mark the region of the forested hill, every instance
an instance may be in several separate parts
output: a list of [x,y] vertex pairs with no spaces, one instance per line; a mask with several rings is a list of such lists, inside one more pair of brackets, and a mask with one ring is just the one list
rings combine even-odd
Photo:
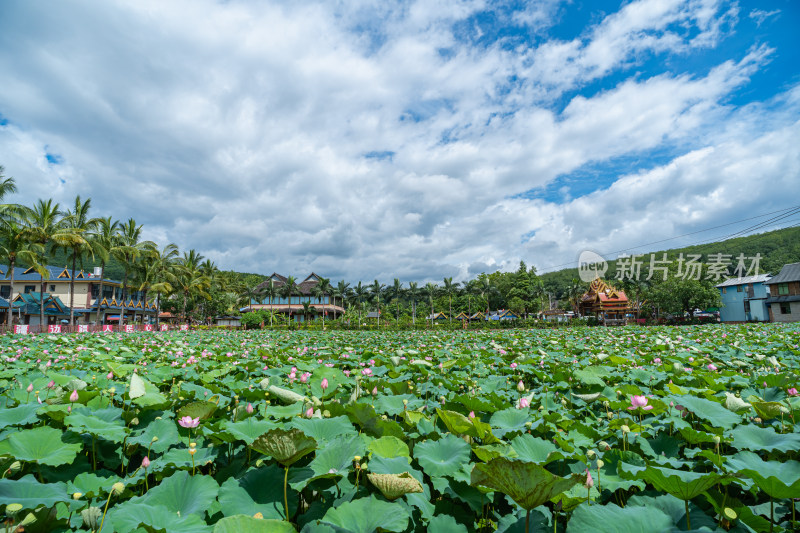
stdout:
[[[759,272],[777,274],[784,264],[800,261],[800,227],[792,227],[759,234],[734,238],[722,241],[654,252],[659,260],[665,251],[668,255],[668,259],[677,259],[680,254],[700,254],[705,262],[710,254],[726,254],[732,256],[732,264],[736,264],[736,257],[743,253],[745,257],[754,257],[757,253],[761,255]],[[578,268],[568,268],[539,275],[548,291],[561,295],[574,279],[578,279]],[[609,272],[616,272],[616,261],[609,261]],[[645,263],[649,262],[651,252],[646,252],[642,258]],[[628,252],[632,254],[641,252]]]

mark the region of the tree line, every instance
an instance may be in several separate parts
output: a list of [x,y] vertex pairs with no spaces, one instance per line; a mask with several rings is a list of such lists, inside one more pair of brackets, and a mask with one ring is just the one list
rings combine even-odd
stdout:
[[[181,253],[177,245],[171,243],[162,247],[142,237],[142,226],[132,218],[124,221],[92,216],[91,199],[76,197],[73,205],[65,208],[51,199],[38,201],[31,206],[4,202],[7,196],[18,191],[14,179],[6,176],[0,165],[0,260],[8,266],[6,278],[10,280],[12,296],[15,291],[15,267],[31,267],[41,275],[41,295],[45,293],[50,274],[48,267],[56,256],[65,257],[73,272],[84,268],[85,261],[100,265],[98,296],[100,301],[109,289],[105,279],[107,263],[114,261],[122,267],[121,300],[127,302],[133,296],[147,304],[154,296],[158,306],[157,316],[162,309],[179,312],[185,321],[191,311],[200,317],[211,316],[221,311],[234,312],[239,304],[250,303],[242,299],[248,276],[232,272],[221,272],[216,265],[193,249]],[[74,276],[70,276],[70,326],[75,324],[74,301]],[[40,321],[44,324],[44,305],[40,305]],[[125,320],[125,307],[120,310],[120,324]],[[9,305],[6,321],[11,324],[12,312]],[[100,322],[101,312],[98,305],[96,321]]]

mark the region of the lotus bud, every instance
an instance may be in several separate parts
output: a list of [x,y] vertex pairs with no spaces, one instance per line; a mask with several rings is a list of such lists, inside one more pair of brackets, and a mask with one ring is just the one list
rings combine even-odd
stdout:
[[75,492],[76,493],[73,493],[72,497],[74,500],[78,500],[84,495],[80,492]]
[[603,468],[604,464],[605,464],[603,460],[599,459],[598,459],[596,464],[598,469]]
[[719,436],[718,435],[714,435],[712,440],[716,444],[714,445],[719,445],[721,440]]
[[153,436],[155,437],[152,437],[151,442],[154,443],[158,441],[158,437],[157,436]]
[[26,389],[28,393],[32,392],[33,390],[33,385],[31,382]]
[[69,398],[69,401],[72,403],[78,401],[79,397],[77,390],[73,390]]
[[516,387],[518,392],[523,392],[525,391],[525,387],[523,382],[521,379],[517,384],[517,386]]
[[245,410],[248,414],[252,414],[254,411],[254,409],[251,403],[248,403]]
[[150,465],[150,461],[148,457],[146,456],[145,456],[142,461],[141,467],[147,469]]
[[125,485],[121,482],[117,482],[112,485],[112,494],[116,495],[117,496],[121,495],[125,488]]
[[622,425],[621,429],[624,434],[631,432],[629,426],[625,425]]

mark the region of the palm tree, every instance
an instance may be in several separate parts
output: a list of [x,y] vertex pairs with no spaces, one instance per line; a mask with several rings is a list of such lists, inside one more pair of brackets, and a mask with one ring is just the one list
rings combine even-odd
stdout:
[[22,217],[25,228],[25,233],[31,242],[39,245],[40,258],[33,266],[41,276],[40,311],[40,328],[44,329],[44,295],[47,281],[50,274],[49,270],[46,266],[53,248],[65,248],[86,240],[83,236],[64,226],[61,209],[50,198],[48,201],[38,200],[32,208],[28,207],[23,208]]
[[487,304],[486,313],[488,314],[490,310],[489,298],[493,294],[497,292],[497,290],[491,282],[488,276],[483,275],[482,277],[478,278],[477,282],[476,289],[479,295],[486,298]]
[[433,325],[434,315],[434,298],[439,290],[438,286],[432,282],[428,282],[423,290],[424,293],[428,296],[430,304],[431,310],[431,326]]
[[296,278],[292,276],[288,276],[283,286],[279,288],[279,293],[281,297],[287,298],[289,312],[288,316],[289,318],[289,322],[291,322],[292,311],[291,304],[291,298],[293,294],[297,291],[297,287]]
[[476,290],[476,280],[471,280],[464,283],[463,289],[465,294],[468,296],[468,320],[472,319],[471,318],[471,297],[475,294]]
[[178,257],[179,253],[178,247],[174,244],[170,243],[160,250],[154,250],[146,254],[146,262],[150,264],[152,269],[151,277],[149,276],[149,284],[145,286],[140,285],[139,289],[144,291],[143,297],[146,305],[148,289],[156,293],[156,328],[160,323],[161,295],[172,293],[174,289],[170,281],[172,270]]
[[88,213],[91,206],[91,198],[82,203],[80,196],[77,196],[75,200],[74,209],[67,212],[63,220],[64,227],[75,233],[76,237],[81,236],[80,240],[74,240],[71,245],[63,247],[70,252],[68,257],[71,261],[72,265],[69,288],[70,296],[70,326],[74,326],[74,285],[76,264],[80,258],[81,264],[84,257],[87,253],[94,256],[90,234],[98,227],[99,219],[95,218],[90,218]]
[[353,289],[353,294],[356,299],[358,303],[359,309],[359,327],[361,327],[361,323],[362,301],[368,293],[368,288],[359,281],[357,285]]
[[182,304],[182,318],[185,322],[187,318],[186,311],[189,299],[198,296],[207,299],[211,298],[206,290],[211,286],[211,280],[200,271],[200,262],[203,258],[192,249],[188,254],[184,252],[184,257],[177,261],[170,280],[177,291],[181,293],[183,301]]
[[0,257],[7,262],[8,267],[6,278],[10,278],[10,285],[9,304],[7,318],[7,324],[10,326],[12,322],[12,307],[11,302],[14,296],[15,274],[15,267],[20,262],[26,263],[31,265],[35,264],[40,253],[40,245],[30,242],[25,233],[25,227],[21,225],[18,221],[9,218],[5,220],[0,220]]
[[261,289],[260,294],[267,297],[269,301],[270,307],[270,328],[273,324],[273,302],[275,297],[279,295],[279,291],[277,287],[276,287],[272,278],[267,280],[267,281],[265,286]]
[[345,303],[346,299],[351,291],[350,284],[345,282],[344,280],[340,280],[337,285],[336,289],[341,300],[343,310],[346,310]]
[[122,289],[122,300],[120,314],[119,324],[122,325],[125,319],[125,307],[128,294],[128,278],[136,260],[141,254],[149,250],[155,249],[156,245],[151,241],[141,241],[142,230],[142,226],[137,224],[133,218],[130,218],[120,226],[119,240],[117,245],[112,249],[112,255],[123,264],[124,274]]
[[419,295],[419,290],[417,282],[409,282],[409,287],[406,292],[407,296],[411,299],[412,305],[412,325],[415,325],[416,302]]
[[374,280],[373,284],[369,288],[372,298],[374,298],[376,302],[377,318],[377,325],[380,326],[380,297],[385,285],[378,282],[378,280]]
[[458,288],[460,282],[453,282],[451,277],[449,278],[444,278],[443,282],[443,286],[442,291],[448,296],[449,300],[449,322],[452,323],[452,295]]
[[[8,194],[16,193],[17,189],[14,178],[12,177],[5,178],[4,173],[4,167],[0,164],[0,202]],[[4,204],[0,204],[0,217],[4,218],[10,215],[21,215],[22,207],[16,204]]]
[[389,289],[392,296],[396,301],[397,305],[397,315],[396,319],[399,324],[399,311],[400,299],[405,291],[401,283],[398,278],[394,278],[393,285]]
[[331,285],[330,280],[326,278],[320,278],[317,284],[313,287],[312,292],[313,295],[318,297],[318,300],[322,302],[323,311],[322,314],[323,330],[325,326],[325,304],[323,298],[329,294],[332,288]]
[[100,261],[100,280],[96,302],[97,306],[97,313],[96,322],[101,323],[101,303],[104,297],[104,290],[105,268],[108,261],[114,249],[117,245],[119,233],[119,221],[112,221],[111,217],[99,218],[94,231],[90,237],[93,251]]

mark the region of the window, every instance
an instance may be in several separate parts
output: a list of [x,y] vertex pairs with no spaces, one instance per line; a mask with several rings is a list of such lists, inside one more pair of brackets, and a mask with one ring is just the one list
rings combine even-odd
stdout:
[[11,289],[10,285],[2,285],[4,286],[0,286],[0,297],[8,299],[9,298],[10,298]]
[[91,297],[92,299],[96,299],[98,295],[99,291],[99,286],[92,284],[91,287]]
[[54,284],[50,284],[49,286],[49,290],[50,292],[54,292],[56,287]]
[[727,287],[723,287],[722,289],[722,293],[725,294],[727,293]]
[[737,292],[741,292],[743,291],[743,287],[740,285],[738,285],[737,288]]
[[745,313],[750,313],[751,309],[750,308],[750,302],[749,300],[745,300],[744,303],[744,309]]
[[24,288],[24,293],[27,294],[32,292],[36,292],[36,286],[34,285],[26,285]]
[[788,283],[782,283],[778,284],[778,294],[781,295],[787,295],[789,294],[789,290]]
[[781,314],[791,314],[790,305],[787,301],[787,303],[782,303],[780,304],[780,308]]

